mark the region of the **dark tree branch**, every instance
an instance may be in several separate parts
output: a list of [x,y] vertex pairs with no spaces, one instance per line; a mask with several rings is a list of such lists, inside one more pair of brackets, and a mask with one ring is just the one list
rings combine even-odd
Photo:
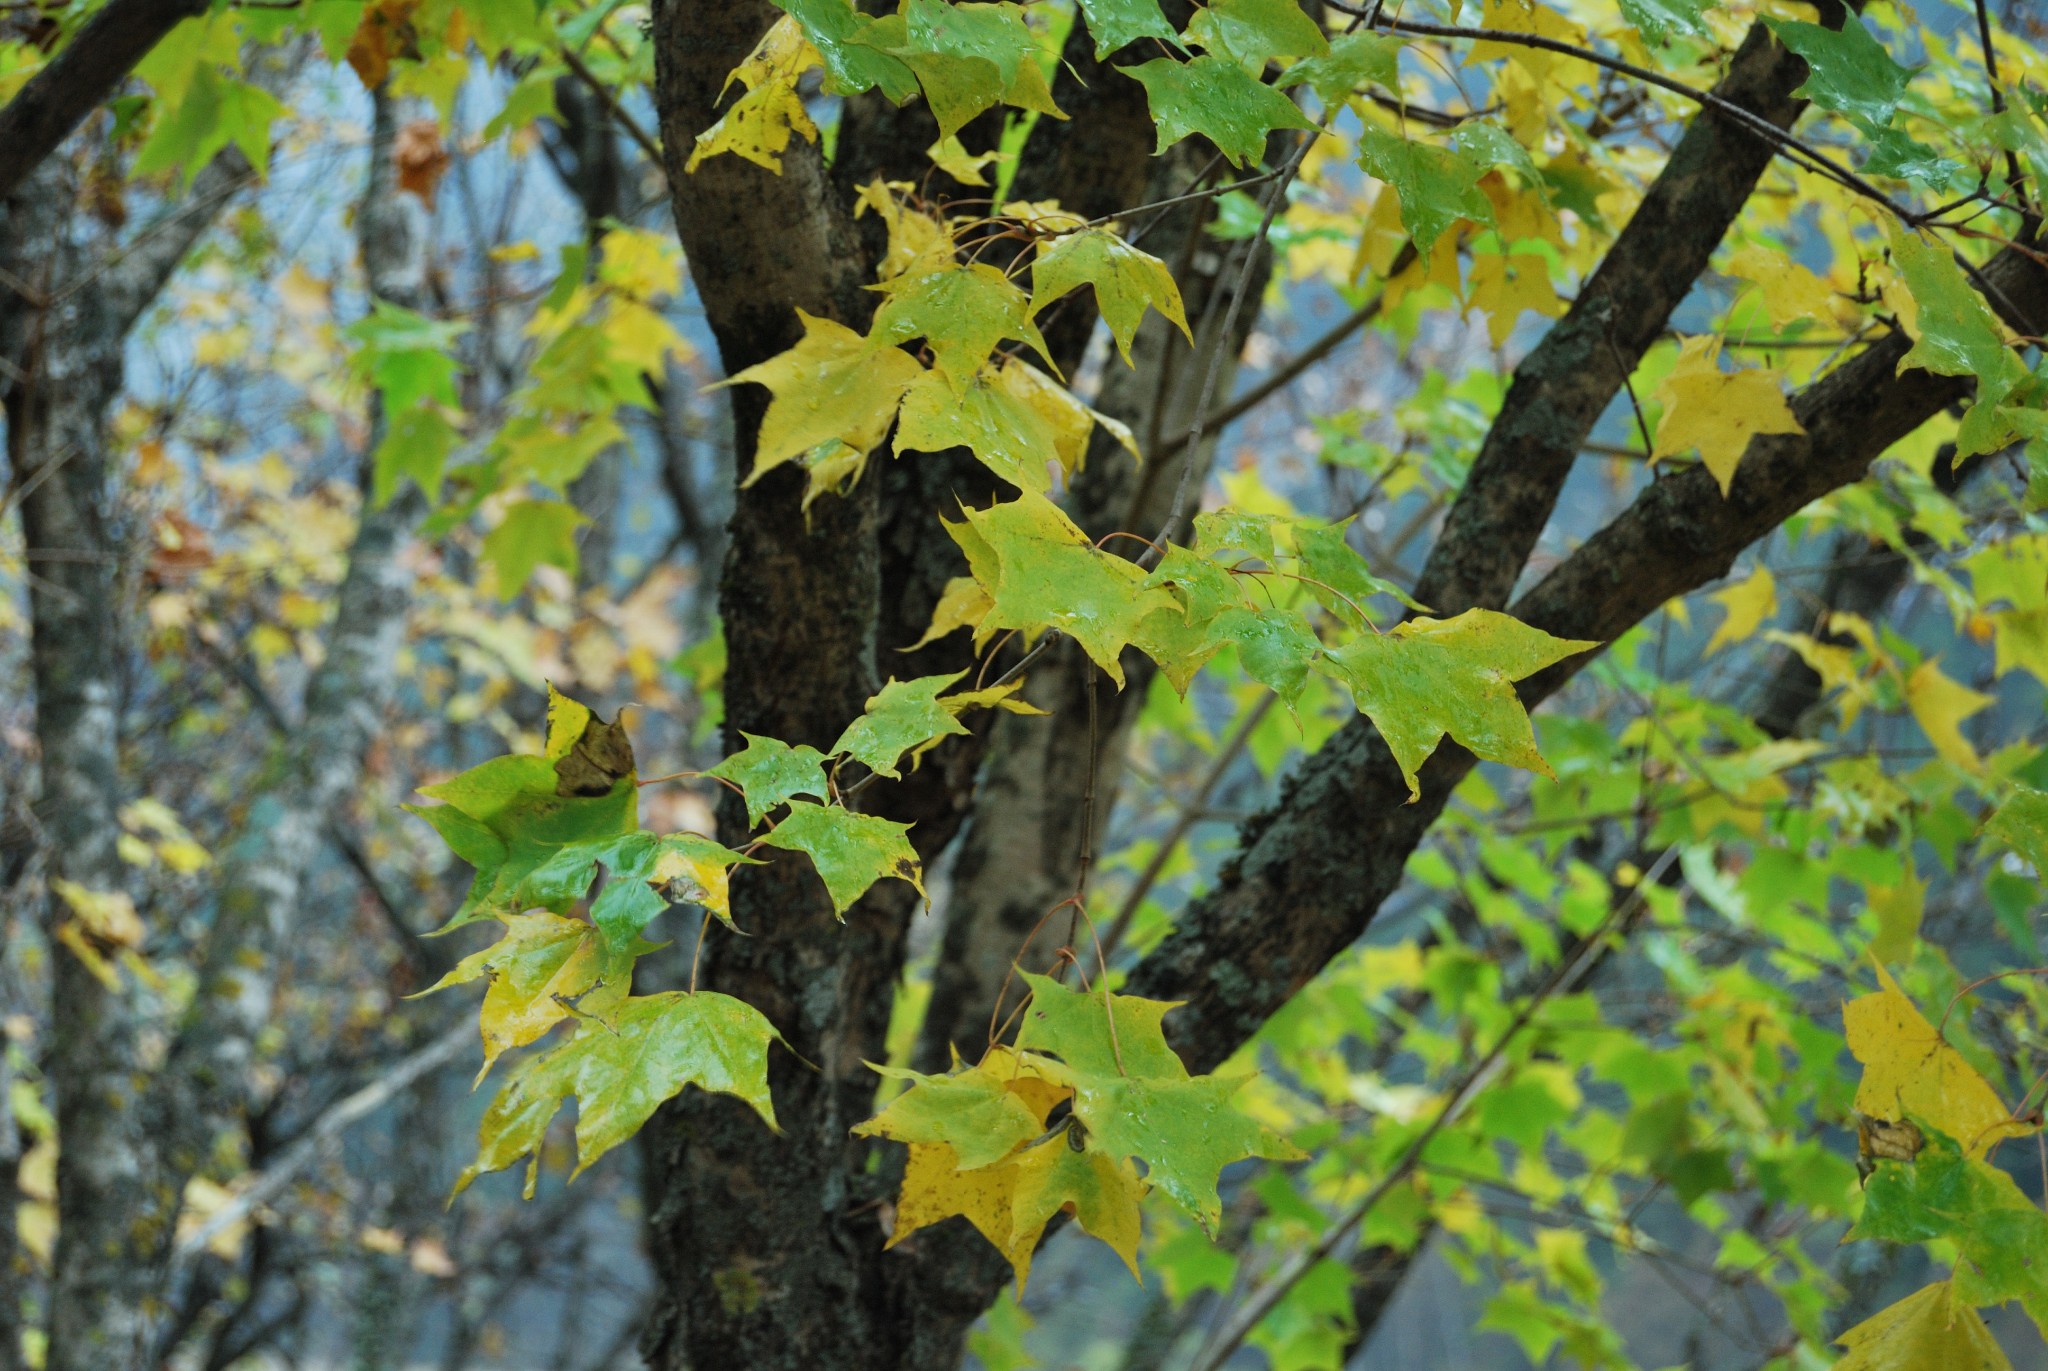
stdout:
[[36,167],[100,105],[117,90],[138,62],[181,21],[205,12],[205,0],[111,0],[0,111],[0,200],[12,195]]

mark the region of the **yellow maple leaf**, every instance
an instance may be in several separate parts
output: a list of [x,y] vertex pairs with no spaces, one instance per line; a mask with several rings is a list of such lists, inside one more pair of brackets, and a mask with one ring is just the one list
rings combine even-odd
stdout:
[[1961,685],[1940,671],[1938,658],[1930,658],[1912,671],[1906,680],[1905,695],[1909,708],[1941,758],[1965,770],[1975,771],[1982,767],[1978,754],[1960,729],[1962,721],[1993,703],[1993,697]]
[[1881,964],[1875,969],[1881,989],[1848,1002],[1844,1007],[1845,1038],[1852,1053],[1865,1069],[1854,1099],[1854,1108],[1871,1117],[1896,1122],[1910,1118],[1927,1124],[1956,1139],[1967,1156],[1982,1158],[1997,1141],[2033,1132],[2030,1126],[2016,1122],[1991,1086],[1954,1048],[1948,1046]]
[[1536,253],[1498,253],[1473,256],[1466,313],[1476,307],[1484,312],[1490,338],[1496,348],[1504,346],[1524,310],[1555,318],[1566,308],[1552,286],[1547,259]]
[[1761,291],[1761,304],[1774,326],[1780,328],[1804,320],[1827,324],[1835,322],[1834,294],[1828,283],[1782,251],[1753,244],[1739,249],[1729,260],[1727,272],[1755,284]]
[[1929,1285],[1843,1333],[1837,1341],[1847,1352],[1834,1371],[2012,1371],[2010,1362],[1976,1310],[1954,1299],[1950,1280]]
[[1017,1172],[1012,1203],[1015,1238],[1029,1234],[1034,1242],[1054,1215],[1064,1209],[1073,1211],[1081,1228],[1116,1251],[1141,1281],[1135,1253],[1141,1234],[1139,1202],[1148,1188],[1130,1161],[1113,1158],[1091,1146],[1074,1147],[1070,1141],[1078,1135],[1070,1131],[1022,1150],[1011,1163]]
[[1724,373],[1718,366],[1719,337],[1697,337],[1685,340],[1678,361],[1656,393],[1665,410],[1655,436],[1652,459],[1673,456],[1695,447],[1725,496],[1750,439],[1756,435],[1804,433],[1781,391],[1782,371],[1763,367]]
[[897,1202],[894,1229],[886,1246],[893,1247],[921,1229],[953,1216],[964,1217],[1010,1261],[1019,1293],[1024,1289],[1043,1224],[1019,1232],[1012,1210],[1020,1174],[1016,1161],[1008,1160],[972,1170],[960,1171],[954,1149],[944,1143],[912,1144]]
[[896,347],[871,348],[867,338],[834,321],[797,310],[806,334],[794,348],[739,372],[719,384],[728,386],[748,382],[765,386],[774,395],[761,422],[754,467],[746,482],[750,485],[770,469],[837,441],[852,451],[855,466],[885,438],[903,396],[923,370],[916,360]]
[[1774,577],[1767,567],[1759,564],[1747,578],[1708,597],[1726,610],[1726,616],[1708,643],[1706,653],[1710,655],[1725,645],[1745,640],[1755,633],[1761,624],[1778,612],[1778,603]]
[[822,66],[823,60],[793,17],[785,15],[770,28],[750,56],[727,75],[727,89],[737,79],[749,88],[716,122],[698,135],[684,171],[692,174],[703,160],[723,152],[732,152],[779,175],[782,169],[781,156],[794,132],[815,143],[819,133],[796,89],[798,79],[812,66]]

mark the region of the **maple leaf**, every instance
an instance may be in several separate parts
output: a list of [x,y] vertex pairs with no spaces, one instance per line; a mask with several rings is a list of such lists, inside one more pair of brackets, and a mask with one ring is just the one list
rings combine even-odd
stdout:
[[1329,53],[1330,45],[1320,26],[1292,0],[1212,0],[1195,11],[1186,31],[1187,40],[1256,71],[1275,59],[1315,57]]
[[1018,488],[1044,493],[1051,489],[1050,464],[1059,461],[1055,435],[1040,413],[987,371],[978,374],[961,393],[937,370],[921,375],[905,397],[896,437],[897,452],[939,452],[964,445],[989,469]]
[[952,1148],[942,1143],[912,1144],[897,1195],[893,1230],[886,1246],[892,1248],[918,1231],[952,1216],[964,1217],[1011,1262],[1017,1291],[1023,1291],[1042,1229],[1019,1231],[1014,1215],[1014,1201],[1019,1175],[1015,1162],[1006,1161],[982,1168],[962,1170]]
[[891,102],[900,105],[918,91],[916,74],[899,60],[863,38],[879,22],[857,12],[850,0],[773,0],[778,6],[800,23],[826,70],[826,89],[832,94],[851,95],[879,88]]
[[1724,373],[1717,364],[1721,339],[1709,336],[1686,339],[1677,362],[1656,393],[1666,409],[1655,433],[1652,458],[1668,457],[1696,447],[1724,496],[1728,495],[1738,465],[1752,437],[1761,434],[1793,434],[1805,432],[1786,402],[1781,387],[1783,373],[1775,369],[1756,368]]
[[1835,319],[1835,294],[1827,282],[1797,262],[1782,248],[1750,244],[1733,253],[1726,270],[1758,286],[1758,298],[1773,326],[1783,328],[1801,322],[1832,324]]
[[1882,965],[1877,965],[1878,991],[1850,1000],[1844,1007],[1844,1032],[1850,1051],[1865,1069],[1853,1102],[1858,1111],[1882,1120],[1923,1122],[1960,1141],[1965,1156],[1981,1158],[2000,1140],[2034,1131],[2031,1126],[2012,1121],[2011,1113],[1981,1074],[1940,1037]]
[[1448,620],[1414,617],[1385,634],[1367,635],[1320,659],[1351,690],[1359,709],[1370,718],[1393,754],[1414,800],[1421,795],[1415,773],[1446,734],[1482,758],[1550,775],[1513,683],[1553,663],[1599,646],[1596,642],[1558,639],[1499,612],[1474,609]]
[[1283,90],[1305,82],[1315,91],[1327,111],[1340,108],[1352,93],[1370,82],[1391,89],[1399,86],[1398,59],[1400,44],[1393,39],[1359,30],[1329,40],[1327,52],[1290,64],[1275,84]]
[[1551,283],[1548,260],[1539,252],[1476,254],[1472,259],[1466,313],[1477,307],[1485,316],[1490,340],[1496,348],[1505,346],[1522,312],[1529,311],[1552,319],[1564,314],[1565,306]]
[[1025,341],[1052,365],[1045,341],[1030,317],[1030,301],[1019,288],[993,267],[978,263],[894,278],[875,287],[887,297],[876,313],[867,347],[872,351],[895,351],[892,345],[923,337],[932,351],[936,369],[963,394],[997,343],[1007,338]]
[[1033,995],[1016,1034],[1018,1050],[1055,1052],[1071,1073],[1075,1115],[1087,1130],[1087,1141],[1111,1158],[1135,1158],[1147,1165],[1146,1182],[1163,1190],[1208,1229],[1221,1217],[1217,1181],[1223,1167],[1250,1156],[1289,1159],[1303,1154],[1231,1105],[1231,1100],[1251,1077],[1192,1076],[1164,1038],[1160,1020],[1176,1004],[1134,997],[1076,992],[1047,977],[1024,973]]
[[464,959],[420,995],[486,978],[488,983],[479,1016],[484,1058],[479,1080],[505,1051],[532,1043],[572,1013],[564,1002],[585,998],[582,1013],[601,1013],[601,1007],[587,1001],[602,998],[593,992],[603,987],[617,990],[613,998],[624,996],[635,949],[615,946],[588,923],[543,911],[500,916],[506,932],[499,941]]
[[1759,563],[1746,579],[1708,597],[1725,608],[1726,614],[1705,648],[1705,654],[1710,655],[1726,645],[1747,640],[1766,621],[1775,615],[1779,608],[1775,579],[1767,566]]
[[791,746],[782,741],[741,732],[748,745],[704,774],[730,782],[742,791],[750,826],[759,824],[767,812],[800,794],[823,800],[831,793],[823,767],[825,755],[806,745]]
[[857,813],[837,805],[824,806],[798,800],[790,801],[790,813],[759,841],[809,856],[826,888],[839,917],[876,882],[889,876],[906,880],[924,894],[919,863],[906,835],[910,826],[875,816]]
[[1836,1342],[1848,1351],[1835,1365],[1835,1371],[2012,1371],[2011,1364],[1977,1311],[1956,1299],[1950,1282],[1938,1282],[1910,1295],[1843,1333]]
[[[661,1104],[689,1085],[742,1098],[772,1129],[777,1127],[766,1077],[766,1048],[782,1037],[762,1014],[740,1000],[711,992],[671,992],[623,1000],[609,1023],[589,1022],[564,1045],[521,1064],[487,1109],[479,1131],[479,1156],[461,1175],[454,1190],[459,1194],[476,1176],[507,1167],[526,1155],[536,1167],[549,1124],[564,1100],[573,1094],[579,1102],[577,1175],[638,1130]],[[530,1199],[534,1182],[531,1168],[526,1190]]]
[[1946,761],[1969,772],[1978,770],[1983,766],[1974,748],[1961,731],[1961,721],[1993,704],[1995,698],[1964,686],[1940,672],[1939,658],[1929,658],[1913,670],[1905,681],[1906,704],[1937,752]]
[[830,750],[860,760],[878,775],[900,780],[897,763],[907,751],[913,763],[926,751],[946,736],[965,735],[968,731],[936,697],[962,677],[965,671],[902,682],[891,679],[880,692],[868,699],[863,716],[849,724]]
[[1038,1072],[1019,1077],[1014,1053],[1005,1055],[949,1075],[931,1076],[909,1070],[869,1065],[883,1075],[912,1082],[909,1088],[893,1098],[877,1115],[852,1129],[857,1135],[886,1137],[904,1143],[946,1144],[953,1152],[958,1169],[977,1169],[1003,1159],[1043,1132],[1050,1107],[1069,1092],[1055,1086],[1050,1098],[1011,1088],[1016,1080],[1049,1085]]
[[931,619],[923,635],[903,651],[912,652],[963,627],[976,628],[980,624],[992,602],[987,592],[972,575],[950,578],[934,608]]
[[1233,164],[1243,167],[1261,157],[1269,133],[1280,128],[1311,130],[1315,127],[1288,98],[1251,76],[1240,65],[1222,56],[1206,53],[1187,62],[1162,57],[1140,65],[1117,68],[1145,85],[1151,115],[1157,127],[1157,151],[1162,151],[1194,133],[1207,137]]
[[1011,1199],[1014,1236],[1038,1235],[1060,1210],[1070,1211],[1084,1230],[1116,1251],[1134,1275],[1142,1281],[1135,1254],[1142,1233],[1140,1202],[1150,1187],[1129,1160],[1112,1157],[1091,1140],[1075,1143],[1083,1134],[1072,1123],[1059,1135],[1021,1151],[1011,1163],[1015,1178]]
[[[1084,228],[1038,244],[1030,308],[1034,316],[1053,302],[1084,285],[1093,287],[1101,319],[1111,332],[1127,365],[1134,365],[1129,347],[1148,305],[1156,309],[1193,341],[1180,292],[1165,262],[1126,243],[1111,227]],[[1292,12],[1305,19],[1297,8]]]
[[753,383],[765,386],[773,396],[761,423],[749,485],[768,471],[836,440],[863,458],[882,442],[895,418],[899,401],[924,370],[913,357],[893,347],[878,347],[844,325],[797,310],[806,334],[794,348],[739,372],[718,385]]
[[823,65],[824,59],[806,38],[806,31],[795,18],[786,15],[770,28],[750,55],[727,76],[726,89],[738,80],[748,89],[720,118],[697,135],[684,172],[693,173],[704,159],[729,151],[780,175],[782,170],[781,156],[795,134],[815,143],[819,133],[796,89],[799,78],[812,67]]
[[1807,61],[1808,77],[1794,93],[1823,107],[1849,116],[1873,130],[1890,122],[1912,74],[1895,61],[1854,11],[1844,15],[1839,30],[1805,22],[1773,18],[1764,20],[1781,43]]
[[637,830],[637,789],[629,775],[620,778],[608,794],[592,796],[562,795],[556,762],[572,753],[591,721],[590,710],[551,691],[550,730],[545,755],[499,757],[448,780],[421,788],[421,794],[442,804],[403,806],[429,823],[458,856],[478,869],[468,895],[445,927],[451,929],[498,912],[523,910],[524,883],[545,863],[571,844],[614,838]]
[[1419,256],[1428,258],[1440,237],[1461,219],[1489,225],[1494,217],[1491,201],[1478,189],[1479,178],[1489,169],[1456,148],[1442,148],[1404,138],[1369,126],[1359,136],[1359,160],[1364,171],[1393,188],[1398,198],[1402,223],[1412,237]]
[[1140,625],[1155,609],[1177,609],[1166,590],[1145,587],[1145,573],[1128,561],[1093,547],[1083,533],[1045,497],[1026,491],[1021,499],[966,513],[964,524],[947,524],[948,532],[962,545],[976,578],[989,593],[991,603],[977,630],[980,636],[1011,627],[1032,636],[1048,627],[1069,634],[1120,688],[1125,682],[1118,655],[1140,635]]
[[1158,0],[1080,0],[1080,6],[1089,32],[1094,41],[1097,60],[1101,60],[1113,52],[1141,39],[1150,37],[1178,48],[1179,36],[1161,11]]
[[2020,786],[2002,803],[1986,823],[1985,832],[2001,839],[2033,867],[2037,876],[2048,877],[2048,793]]

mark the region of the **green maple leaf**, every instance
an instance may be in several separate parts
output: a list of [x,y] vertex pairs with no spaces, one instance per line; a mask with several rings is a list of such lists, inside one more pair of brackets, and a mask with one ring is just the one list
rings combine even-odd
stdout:
[[1373,574],[1364,558],[1349,546],[1344,532],[1350,520],[1323,526],[1299,525],[1293,530],[1302,572],[1314,597],[1331,613],[1359,628],[1370,622],[1365,606],[1375,597],[1387,594],[1418,613],[1427,611],[1396,585]]
[[1256,71],[1270,61],[1291,58],[1311,58],[1328,54],[1331,46],[1320,25],[1310,18],[1295,0],[1213,0],[1196,10],[1185,33],[1188,41]]
[[935,371],[925,373],[905,396],[894,441],[897,452],[941,452],[957,446],[967,447],[984,465],[1015,486],[1041,493],[1051,490],[1050,464],[1059,461],[1057,437],[1043,415],[984,370],[960,393],[946,377]]
[[[586,1022],[577,1035],[555,1050],[522,1063],[486,1111],[479,1132],[479,1155],[456,1182],[458,1194],[480,1174],[503,1169],[530,1155],[535,1170],[548,1127],[564,1100],[573,1094],[579,1103],[577,1175],[638,1130],[661,1104],[689,1085],[738,1097],[753,1107],[770,1128],[777,1128],[766,1077],[768,1043],[783,1039],[762,1014],[740,1000],[710,992],[672,992],[624,1000],[610,1023]],[[531,1198],[535,1171],[530,1169],[525,1193]]]
[[1313,130],[1315,126],[1282,94],[1257,80],[1234,62],[1214,54],[1204,54],[1186,62],[1163,58],[1120,69],[1146,86],[1150,111],[1158,130],[1158,152],[1195,133],[1209,138],[1235,165],[1243,167],[1261,158],[1269,133],[1280,128]]
[[589,710],[563,697],[554,696],[546,755],[499,757],[443,782],[422,788],[420,793],[440,804],[403,806],[429,823],[457,855],[478,869],[468,896],[446,926],[452,929],[500,911],[515,912],[528,907],[524,886],[532,874],[564,847],[594,840],[612,839],[637,830],[637,788],[630,773],[620,778],[607,793],[594,796],[560,795],[557,762],[570,755],[590,721]]
[[1045,341],[1029,315],[1029,298],[999,271],[982,263],[896,278],[879,287],[887,297],[875,317],[868,344],[870,352],[923,336],[933,352],[936,368],[963,394],[998,342],[1013,338],[1026,342],[1051,364]]
[[1482,758],[1551,775],[1512,683],[1556,662],[1599,645],[1595,642],[1560,640],[1498,612],[1474,609],[1449,620],[1413,618],[1385,634],[1365,636],[1323,657],[1326,669],[1348,685],[1360,710],[1371,719],[1395,758],[1414,799],[1420,796],[1415,773],[1446,734]]
[[890,55],[915,74],[938,125],[942,140],[953,136],[972,119],[1000,102],[1065,119],[1054,102],[1037,58],[1037,43],[1024,21],[1022,7],[1012,3],[951,5],[935,0],[911,0],[901,13],[876,19],[858,31],[850,41]]
[[731,927],[724,872],[750,859],[698,834],[682,833],[661,836],[644,830],[568,844],[557,850],[527,877],[521,888],[521,899],[557,910],[567,909],[586,895],[601,866],[609,877],[591,907],[592,919],[614,945],[623,945],[668,907],[668,899],[654,887],[667,884],[673,874],[686,879],[692,897]]
[[495,568],[497,598],[507,601],[516,596],[540,565],[552,565],[573,577],[579,564],[575,531],[590,520],[572,506],[562,501],[531,499],[516,502],[505,510],[498,524],[484,536],[482,551],[484,560]]
[[1700,38],[1710,37],[1712,31],[1703,18],[1705,11],[1712,6],[1713,0],[1619,0],[1622,14],[1648,42],[1661,44],[1674,34]]
[[1208,624],[1225,611],[1246,606],[1244,594],[1228,572],[1215,561],[1178,544],[1168,546],[1166,553],[1147,580],[1146,585],[1172,586],[1183,601],[1186,621],[1205,631]]
[[1809,77],[1793,94],[1868,125],[1872,131],[1890,123],[1913,73],[1896,62],[1855,13],[1846,13],[1840,31],[1805,22],[1768,18],[1764,21],[1786,47],[1807,61]]
[[1071,1071],[1075,1113],[1087,1130],[1088,1142],[1112,1158],[1131,1157],[1146,1163],[1148,1181],[1166,1192],[1208,1228],[1221,1216],[1216,1182],[1225,1165],[1253,1156],[1283,1159],[1301,1156],[1298,1150],[1234,1108],[1230,1102],[1251,1077],[1191,1076],[1165,1039],[1160,1020],[1176,1003],[1073,991],[1047,977],[1025,973],[1033,995],[1018,1030],[1018,1049],[1056,1053]]
[[456,381],[461,365],[455,346],[468,327],[467,323],[440,321],[383,300],[373,300],[370,313],[343,330],[344,336],[360,346],[350,360],[351,373],[368,380],[380,391],[387,410],[396,414],[428,401],[453,408],[460,404]]
[[1426,258],[1440,235],[1461,219],[1489,225],[1493,222],[1493,206],[1478,189],[1478,180],[1488,169],[1458,149],[1440,148],[1401,137],[1370,126],[1360,132],[1360,164],[1367,173],[1393,187],[1399,198],[1402,222],[1413,238],[1417,252]]
[[1081,285],[1093,286],[1101,318],[1115,339],[1126,364],[1131,364],[1130,344],[1148,305],[1158,310],[1193,342],[1180,292],[1164,262],[1129,245],[1111,229],[1098,227],[1079,230],[1039,244],[1033,271],[1033,289],[1030,308],[1034,315]]
[[1101,59],[1131,43],[1147,38],[1154,38],[1178,47],[1179,36],[1163,14],[1157,0],[1079,0],[1090,35],[1094,38],[1096,58]]
[[1141,1235],[1140,1201],[1148,1188],[1129,1161],[1113,1157],[1091,1138],[1077,1149],[1070,1140],[1078,1135],[1070,1130],[1028,1149],[1014,1160],[1016,1179],[1012,1202],[1014,1232],[1023,1234],[1040,1229],[1063,1208],[1071,1208],[1080,1227],[1118,1252],[1135,1277],[1139,1274],[1135,1252]]
[[1184,1064],[1163,1037],[1162,1017],[1181,1003],[1133,996],[1079,992],[1041,974],[1021,973],[1033,996],[1019,1023],[1017,1049],[1055,1053],[1076,1073],[1110,1076],[1121,1074],[1167,1080],[1185,1080],[1189,1076]]
[[873,1069],[889,1077],[911,1081],[913,1085],[890,1101],[876,1116],[854,1127],[853,1132],[863,1136],[880,1136],[907,1143],[946,1144],[954,1150],[958,1169],[970,1170],[994,1163],[1044,1131],[1041,1119],[999,1074],[981,1066],[935,1077],[908,1070],[878,1066]]
[[2036,875],[2048,880],[2048,793],[2018,786],[2012,795],[1999,806],[1986,823],[1985,832],[2002,840],[2015,852],[2034,867]]
[[1344,34],[1329,42],[1328,51],[1292,64],[1275,83],[1277,88],[1285,89],[1306,83],[1314,90],[1326,110],[1338,110],[1357,89],[1370,82],[1392,90],[1399,87],[1398,56],[1402,45],[1395,40],[1361,31]]
[[826,87],[832,94],[851,95],[879,87],[887,99],[900,105],[917,91],[916,75],[902,62],[874,45],[862,41],[862,35],[878,22],[855,11],[850,0],[773,0],[782,9],[796,19],[823,60],[827,74]]
[[1955,1242],[1959,1258],[1954,1278],[1958,1299],[1976,1306],[2019,1300],[2038,1324],[2048,1325],[2048,1217],[2026,1197],[2006,1171],[1962,1154],[1955,1141],[1929,1129],[1923,1148],[1911,1162],[1880,1161],[1866,1186],[1864,1212],[1844,1240],[1867,1239],[1914,1243],[1943,1239]]
[[1978,377],[1972,405],[1958,430],[1958,457],[2002,448],[2012,437],[2012,426],[1999,407],[2028,376],[2026,365],[2006,346],[1997,318],[1941,240],[1897,225],[1891,234],[1892,259],[1914,302],[1913,319],[1904,321],[1915,342],[1899,366],[1916,366],[1938,374]]
[[1245,674],[1276,692],[1289,707],[1295,704],[1307,683],[1312,663],[1321,651],[1321,643],[1298,616],[1285,610],[1236,607],[1223,610],[1209,625],[1210,640],[1235,644]]
[[775,739],[741,733],[748,746],[708,770],[705,774],[730,782],[742,790],[750,826],[758,825],[769,811],[801,794],[824,800],[831,793],[823,765],[826,756],[808,745],[792,746]]
[[387,504],[403,480],[412,480],[431,502],[438,501],[447,460],[460,444],[461,434],[438,405],[423,404],[386,416],[385,430],[373,457],[372,504],[381,507]]
[[840,916],[874,884],[885,877],[903,878],[924,893],[918,859],[906,836],[910,826],[835,806],[824,806],[792,800],[789,814],[760,840],[765,843],[808,855],[825,885],[836,912]]
[[968,730],[937,698],[938,694],[958,681],[964,672],[899,681],[891,679],[881,691],[867,701],[864,715],[847,726],[830,751],[847,755],[866,764],[876,774],[900,780],[897,763],[907,751],[914,760],[945,736],[968,734]]
[[1093,547],[1083,533],[1046,498],[1028,491],[1018,500],[967,513],[965,524],[946,527],[967,553],[971,569],[993,601],[978,630],[983,636],[1010,627],[1030,636],[1049,628],[1068,634],[1121,687],[1124,679],[1118,657],[1139,635],[1139,625],[1157,608],[1179,609],[1165,590],[1145,586],[1145,574],[1130,562]]

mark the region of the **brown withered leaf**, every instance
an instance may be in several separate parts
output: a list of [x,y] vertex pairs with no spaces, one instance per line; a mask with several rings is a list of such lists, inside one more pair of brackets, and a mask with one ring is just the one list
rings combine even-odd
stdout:
[[618,781],[632,774],[635,763],[623,716],[607,724],[593,712],[578,739],[569,752],[556,760],[554,766],[557,777],[556,794],[563,797],[595,797],[609,794]]
[[366,8],[345,58],[367,88],[374,90],[385,83],[392,61],[399,58],[417,60],[420,56],[417,33],[411,20],[420,0],[378,0]]
[[442,139],[438,120],[428,118],[409,122],[399,129],[394,140],[393,155],[398,190],[416,194],[429,210],[433,210],[438,184],[450,165],[450,155]]

